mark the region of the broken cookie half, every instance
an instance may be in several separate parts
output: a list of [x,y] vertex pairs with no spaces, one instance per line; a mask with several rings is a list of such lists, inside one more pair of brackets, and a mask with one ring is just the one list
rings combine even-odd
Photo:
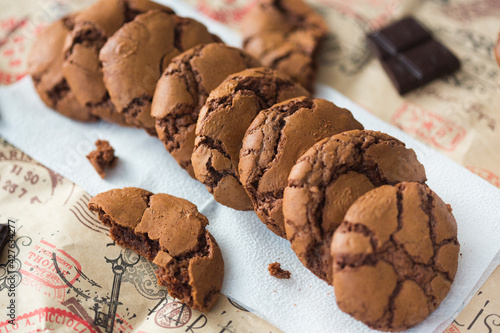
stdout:
[[214,238],[206,229],[208,222],[207,218],[197,211],[197,206],[186,200],[165,194],[154,194],[145,190],[131,187],[122,189],[114,189],[97,195],[90,200],[89,209],[98,213],[102,223],[110,227],[110,236],[118,244],[133,250],[147,259],[158,265],[157,276],[159,284],[166,286],[170,295],[195,309],[202,311],[207,311],[215,304],[222,286],[224,271],[224,264],[221,251]]

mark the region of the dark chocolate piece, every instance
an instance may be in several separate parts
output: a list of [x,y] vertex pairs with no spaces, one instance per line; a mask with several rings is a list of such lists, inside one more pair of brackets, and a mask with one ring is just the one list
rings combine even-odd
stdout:
[[415,19],[408,17],[378,31],[373,32],[367,36],[374,52],[381,62],[382,66],[398,91],[402,95],[427,83],[440,76],[452,73],[460,67],[460,63],[457,57],[443,45],[434,39],[430,33],[418,23]]
[[415,20],[411,17],[407,17],[378,31],[376,31],[367,36],[370,41],[374,44],[374,51],[379,59],[383,59],[388,57],[398,55],[396,54],[426,40],[432,39],[432,35]]
[[0,227],[0,254],[1,254],[8,241],[9,237],[9,226],[6,224],[1,224]]

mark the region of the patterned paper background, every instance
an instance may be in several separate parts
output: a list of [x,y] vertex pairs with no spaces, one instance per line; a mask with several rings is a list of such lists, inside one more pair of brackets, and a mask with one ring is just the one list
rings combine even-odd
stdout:
[[[355,1],[333,0],[312,0],[311,4],[323,15],[331,27],[320,57],[320,81],[333,87],[382,119],[402,129],[446,155],[496,186],[500,188],[500,71],[494,59],[493,50],[500,27],[500,0],[359,0]],[[0,141],[0,199],[13,209],[4,212],[0,222],[15,221],[18,233],[13,244],[16,255],[15,284],[22,293],[43,295],[40,301],[34,301],[18,313],[24,326],[20,331],[31,331],[44,325],[56,330],[61,324],[77,331],[106,331],[103,326],[88,324],[97,313],[108,311],[114,277],[111,263],[105,260],[105,255],[112,259],[129,256],[132,264],[120,281],[130,289],[131,297],[142,297],[147,312],[140,312],[141,306],[118,308],[116,326],[122,332],[142,332],[178,326],[184,331],[191,325],[195,329],[212,327],[215,332],[231,324],[244,328],[258,325],[274,331],[267,323],[235,306],[226,298],[219,302],[217,315],[208,319],[154,289],[153,267],[144,260],[135,261],[132,254],[117,250],[107,238],[102,227],[84,208],[88,197],[83,190],[32,160],[22,152]],[[462,62],[462,69],[453,75],[438,80],[401,98],[395,91],[378,63],[370,54],[365,43],[364,34],[406,14],[413,14],[429,28],[439,40],[456,53]],[[26,75],[26,56],[35,35],[48,23],[69,12],[86,7],[95,0],[18,0],[0,2],[0,85],[11,84]],[[100,242],[99,265],[106,268],[96,275],[84,267],[91,265],[78,258],[79,249],[72,248],[71,239],[62,235],[57,223],[53,229],[44,231],[44,237],[27,231],[30,223],[39,219],[55,219],[50,209],[64,209],[64,216],[76,223],[77,228],[96,235]],[[207,15],[237,29],[241,20],[252,5],[250,0],[185,0]],[[4,266],[0,267],[0,295],[8,289]],[[0,320],[0,333],[8,325]],[[36,215],[25,207],[37,207]]]

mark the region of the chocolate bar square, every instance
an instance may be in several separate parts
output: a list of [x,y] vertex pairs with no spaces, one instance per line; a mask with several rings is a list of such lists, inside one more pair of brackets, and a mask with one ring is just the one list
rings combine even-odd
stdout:
[[0,254],[1,254],[8,241],[9,237],[9,226],[5,224],[0,224]]
[[408,17],[378,31],[370,33],[367,38],[375,54],[379,59],[384,69],[399,93],[402,95],[427,83],[443,75],[449,74],[460,68],[460,63],[457,57],[443,45],[434,39],[431,34],[414,19],[410,17]]

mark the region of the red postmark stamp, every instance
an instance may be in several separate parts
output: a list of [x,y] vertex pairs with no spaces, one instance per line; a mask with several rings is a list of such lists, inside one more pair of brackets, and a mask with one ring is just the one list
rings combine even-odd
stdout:
[[85,333],[90,333],[97,332],[85,320],[72,313],[62,309],[45,307],[19,316],[12,322],[7,321],[3,322],[0,322],[0,333],[19,332],[37,332],[46,330],[51,331],[59,331]]
[[452,324],[443,331],[443,333],[460,333],[460,331],[458,327],[457,328],[453,322]]
[[[49,296],[61,302],[64,301],[65,293],[65,289],[68,288],[68,283],[72,284],[80,277],[81,267],[80,263],[67,253],[42,239],[39,244],[35,246],[29,253],[27,258],[24,262],[20,271],[23,275],[23,284],[29,285],[35,288]],[[54,265],[54,257],[55,259],[57,265]]]
[[237,24],[242,20],[245,15],[254,4],[252,1],[228,0],[217,2],[203,0],[199,0],[197,4],[197,9],[204,14],[216,20],[224,23]]
[[182,303],[174,301],[166,304],[156,313],[155,319],[155,323],[159,326],[165,328],[176,328],[181,327],[188,323],[192,315],[191,310],[188,306]]
[[0,38],[0,84],[10,84],[22,78],[26,73],[25,54],[30,46],[30,42],[26,35],[27,29],[26,29],[29,23],[27,18],[23,17],[8,17],[0,20],[0,32],[3,38]]
[[484,179],[493,185],[500,188],[500,177],[491,171],[487,169],[479,167],[473,166],[467,166],[466,168],[470,170],[470,171]]
[[118,314],[116,314],[116,318],[113,329],[114,332],[121,332],[123,333],[134,332],[134,328],[131,323],[126,320],[125,317]]
[[417,137],[433,146],[445,151],[451,151],[455,150],[457,146],[466,136],[466,132],[464,128],[442,117],[424,109],[417,105],[409,102],[404,102],[402,106],[395,112],[390,121],[403,130]]

